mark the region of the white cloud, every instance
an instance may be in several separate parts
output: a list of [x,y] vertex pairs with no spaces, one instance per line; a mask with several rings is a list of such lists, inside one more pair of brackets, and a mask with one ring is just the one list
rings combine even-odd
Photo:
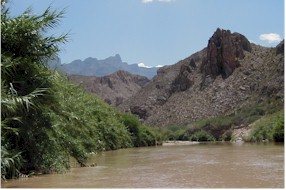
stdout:
[[[155,68],[153,67],[155,66],[148,66],[143,63],[139,63],[138,66],[138,67],[149,68]],[[158,65],[156,66],[155,67],[157,68],[163,67],[165,65]]]
[[153,2],[153,0],[142,0],[142,3],[149,3]]
[[147,66],[143,63],[139,63],[138,66],[138,67],[149,68],[153,68],[151,66]]
[[282,40],[279,34],[274,33],[270,33],[268,34],[261,34],[259,37],[260,40],[267,41],[268,43],[272,43],[279,42]]
[[166,3],[171,2],[176,0],[142,0],[142,3],[146,3],[144,4],[155,2],[155,1],[162,2],[168,2]]

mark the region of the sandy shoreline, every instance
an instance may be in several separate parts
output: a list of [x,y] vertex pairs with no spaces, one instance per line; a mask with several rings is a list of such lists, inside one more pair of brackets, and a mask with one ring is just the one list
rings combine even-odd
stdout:
[[164,141],[162,144],[162,146],[166,146],[181,145],[191,145],[198,144],[201,142],[193,141]]

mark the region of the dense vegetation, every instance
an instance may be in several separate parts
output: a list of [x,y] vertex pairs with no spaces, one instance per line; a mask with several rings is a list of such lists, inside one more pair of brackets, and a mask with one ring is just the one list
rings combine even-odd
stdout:
[[56,172],[63,172],[69,169],[69,160],[71,156],[84,166],[88,156],[92,153],[123,148],[155,145],[161,140],[187,140],[202,141],[231,140],[233,126],[247,125],[255,121],[252,132],[247,141],[284,141],[284,122],[283,107],[279,102],[255,105],[244,108],[230,115],[204,119],[184,126],[171,126],[160,131],[163,137],[161,138],[157,130],[144,126],[133,116],[126,113],[121,113],[103,102],[98,98],[84,91],[80,87],[70,83],[65,75],[53,70],[49,70],[46,66],[47,61],[51,59],[60,51],[59,46],[67,41],[68,35],[57,36],[47,35],[47,31],[56,27],[63,16],[63,12],[54,11],[49,7],[42,15],[34,15],[30,9],[16,17],[9,17],[9,9],[5,8],[5,1],[1,1],[1,105],[1,179],[18,177],[22,173],[27,173],[33,170],[45,173]]
[[232,114],[228,115],[223,115],[215,117],[199,120],[190,124],[179,126],[170,126],[161,130],[162,135],[164,140],[183,140],[206,141],[230,141],[234,139],[232,135],[234,127],[247,126],[253,123],[251,132],[250,136],[243,140],[254,142],[260,142],[266,140],[270,141],[283,142],[284,140],[284,118],[283,103],[278,100],[273,100],[273,101],[266,103],[257,104],[252,106],[244,107]]
[[252,130],[249,136],[244,139],[245,141],[256,142],[267,141],[284,142],[284,111],[280,111],[270,115],[267,115],[258,120],[252,124]]
[[21,173],[33,170],[45,173],[66,171],[70,167],[69,162],[70,156],[74,157],[83,166],[89,154],[100,151],[139,146],[156,145],[158,138],[155,130],[142,126],[134,116],[121,113],[109,106],[99,99],[85,92],[79,87],[68,82],[66,76],[56,71],[49,70],[46,66],[47,61],[56,55],[59,51],[59,45],[67,41],[67,34],[58,37],[46,35],[48,30],[56,27],[63,16],[63,12],[53,11],[50,7],[41,15],[32,14],[31,9],[16,17],[9,17],[9,9],[5,7],[5,1],[1,1],[1,40],[2,44],[1,61],[1,165],[1,179],[18,177]]

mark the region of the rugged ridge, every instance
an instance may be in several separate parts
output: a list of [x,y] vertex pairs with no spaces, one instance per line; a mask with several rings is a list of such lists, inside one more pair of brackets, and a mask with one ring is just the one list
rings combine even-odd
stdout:
[[239,60],[244,58],[245,54],[244,51],[251,52],[251,47],[250,43],[245,36],[238,33],[231,33],[230,30],[225,30],[218,28],[211,38],[209,40],[207,48],[207,55],[202,62],[201,69],[204,75],[204,83],[207,83],[206,78],[210,78],[215,79],[220,74],[224,79],[228,77],[232,74],[234,70],[240,66]]
[[284,102],[284,50],[284,42],[282,42],[275,48],[268,48],[249,43],[246,37],[238,33],[232,33],[228,30],[217,29],[213,36],[209,39],[207,47],[202,50],[171,66],[166,66],[159,69],[156,76],[143,88],[130,98],[118,107],[123,111],[127,111],[137,115],[146,124],[160,127],[175,124],[186,124],[204,118],[234,113],[240,108],[274,100]]
[[133,95],[145,85],[149,82],[149,79],[146,77],[132,74],[126,71],[120,70],[110,75],[101,77],[90,76],[72,75],[68,76],[69,80],[75,83],[80,84],[83,88],[92,93],[99,96],[102,99],[109,104],[116,106],[120,105],[126,99]]
[[54,61],[50,61],[49,65],[51,68],[55,68],[70,75],[96,76],[100,77],[103,76],[109,75],[120,70],[124,70],[136,75],[140,75],[148,77],[150,80],[156,73],[158,68],[157,67],[147,68],[143,67],[139,67],[138,64],[132,64],[130,65],[125,62],[123,62],[119,54],[114,55],[116,56],[111,56],[105,59],[100,60],[96,58],[89,57],[82,61],[83,60],[75,60],[68,64],[61,64],[56,61],[60,61],[56,59]]

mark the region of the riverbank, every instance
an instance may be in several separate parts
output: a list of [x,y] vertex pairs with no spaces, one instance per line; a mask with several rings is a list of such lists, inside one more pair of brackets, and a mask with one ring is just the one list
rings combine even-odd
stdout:
[[251,129],[251,125],[248,126],[234,129],[233,132],[233,142],[244,142],[244,140],[243,139],[248,136],[250,135]]
[[191,145],[198,144],[201,142],[193,141],[164,141],[162,144],[162,146],[167,146],[182,145]]

